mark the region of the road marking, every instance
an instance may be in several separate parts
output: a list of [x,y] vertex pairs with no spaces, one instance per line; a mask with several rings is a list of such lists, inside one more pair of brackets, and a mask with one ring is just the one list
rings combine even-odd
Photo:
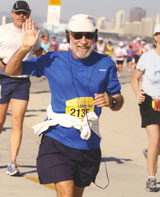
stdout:
[[[29,180],[33,181],[39,184],[41,183],[39,182],[38,178],[34,177],[25,176],[23,177]],[[51,184],[43,184],[43,186],[44,186],[51,189],[56,190],[56,189],[55,185]]]

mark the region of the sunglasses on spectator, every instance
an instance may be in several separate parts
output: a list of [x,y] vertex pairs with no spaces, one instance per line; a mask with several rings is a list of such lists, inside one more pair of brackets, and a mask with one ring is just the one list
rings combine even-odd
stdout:
[[89,32],[69,32],[73,37],[73,38],[77,40],[82,38],[84,35],[86,39],[90,39],[90,40],[94,38],[95,37],[95,33]]
[[28,14],[27,12],[23,11],[18,11],[14,13],[17,15],[21,15],[21,14],[25,16],[29,15]]

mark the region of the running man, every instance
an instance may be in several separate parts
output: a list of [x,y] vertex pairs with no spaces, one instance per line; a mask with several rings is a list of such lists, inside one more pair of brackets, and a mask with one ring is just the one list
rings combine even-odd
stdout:
[[124,43],[123,42],[119,42],[119,46],[115,49],[115,56],[118,73],[118,76],[120,76],[122,72],[123,68],[123,66],[125,59],[127,55],[126,48],[125,50]]
[[97,30],[95,25],[95,21],[91,16],[84,14],[79,14],[71,17],[67,33],[67,39],[70,40],[71,50],[62,52],[58,51],[54,52],[50,52],[40,57],[30,59],[22,62],[24,57],[32,47],[37,40],[40,32],[35,35],[34,24],[31,20],[27,20],[23,27],[23,41],[22,45],[9,62],[6,68],[6,73],[13,75],[17,75],[22,73],[29,74],[33,73],[34,76],[40,76],[45,75],[48,80],[51,93],[51,103],[46,111],[48,117],[46,121],[34,126],[35,131],[38,135],[43,134],[42,140],[39,149],[37,160],[37,168],[39,179],[41,184],[54,183],[56,186],[57,196],[65,197],[82,196],[85,188],[95,181],[96,176],[99,170],[101,159],[101,154],[100,145],[101,137],[99,131],[98,121],[102,107],[107,107],[115,111],[120,110],[123,104],[123,97],[120,91],[121,87],[117,77],[117,70],[114,61],[105,55],[94,52],[94,46],[97,39]]

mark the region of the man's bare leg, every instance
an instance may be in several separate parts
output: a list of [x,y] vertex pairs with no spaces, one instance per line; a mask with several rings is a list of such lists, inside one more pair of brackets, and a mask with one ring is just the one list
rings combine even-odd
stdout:
[[11,99],[11,103],[12,117],[12,130],[10,136],[10,160],[12,161],[16,160],[16,158],[18,154],[21,142],[22,136],[22,131],[24,115],[27,108],[28,103],[29,102],[25,100]]
[[67,181],[63,181],[56,184],[57,196],[60,197],[82,197],[82,196],[84,189],[85,188],[81,187],[74,186],[74,184],[73,180],[69,180]]
[[6,104],[0,104],[0,134],[2,132],[3,126],[5,122],[6,118],[6,114],[8,109],[9,103],[4,103]]
[[84,191],[84,187],[79,187],[75,186],[74,189],[74,197],[82,197]]
[[74,184],[73,180],[66,180],[68,181],[64,181],[56,183],[56,185],[57,197],[74,197]]

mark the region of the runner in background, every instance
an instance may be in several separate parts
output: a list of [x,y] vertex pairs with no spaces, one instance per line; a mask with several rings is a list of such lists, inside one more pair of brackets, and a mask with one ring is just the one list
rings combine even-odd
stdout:
[[131,72],[132,70],[134,57],[134,53],[132,49],[132,46],[129,42],[128,49],[126,50],[127,54],[126,59],[128,71]]
[[98,40],[96,44],[96,52],[101,54],[105,54],[105,51],[106,45],[102,37],[98,37]]
[[50,51],[55,51],[59,50],[59,44],[56,40],[56,35],[54,34],[52,34],[52,37],[50,43]]
[[142,38],[138,37],[133,41],[132,45],[132,49],[134,52],[134,67],[136,68],[137,63],[141,55],[141,39]]
[[[3,126],[5,122],[8,109],[10,103],[11,109],[11,113],[12,129],[10,135],[10,162],[7,168],[7,174],[13,176],[20,175],[16,159],[18,155],[22,139],[22,135],[23,123],[24,115],[28,105],[29,97],[30,84],[31,84],[28,74],[22,74],[18,76],[9,76],[2,72],[3,67],[0,70],[0,132],[2,132]],[[30,16],[31,11],[29,6],[27,2],[23,1],[16,1],[13,6],[11,13],[13,21],[14,22],[6,24],[0,26],[0,62],[2,67],[2,64],[4,68],[12,56],[18,49],[21,45],[22,40],[21,36],[22,30],[22,25]],[[33,47],[26,55],[24,59],[31,58],[33,55],[38,56],[43,52],[38,40]]]
[[44,54],[50,51],[50,45],[49,34],[48,33],[44,33],[41,38],[41,46],[44,50],[44,53],[42,54]]
[[[158,157],[160,150],[160,24],[155,25],[153,38],[154,38],[156,44],[155,49],[150,50],[142,55],[139,60],[136,68],[132,78],[132,86],[138,102],[140,110],[141,120],[141,126],[146,129],[146,131],[148,138],[148,146],[147,157],[148,177],[146,183],[146,191],[153,192],[157,192],[158,190],[156,180],[157,169],[158,161]],[[140,81],[143,76],[142,86],[141,88]]]
[[118,76],[120,76],[122,72],[123,68],[123,66],[125,58],[127,55],[126,48],[125,50],[124,43],[123,42],[119,42],[119,46],[115,49],[115,55],[117,70]]
[[66,38],[65,38],[61,41],[63,42],[59,44],[59,51],[66,51],[70,50],[70,44],[68,43]]
[[112,58],[112,55],[114,51],[114,49],[112,45],[112,42],[110,41],[109,40],[106,46],[105,54],[109,57]]
[[146,40],[142,40],[141,42],[140,55],[140,56],[144,53],[150,50],[150,48],[148,44],[147,45]]

